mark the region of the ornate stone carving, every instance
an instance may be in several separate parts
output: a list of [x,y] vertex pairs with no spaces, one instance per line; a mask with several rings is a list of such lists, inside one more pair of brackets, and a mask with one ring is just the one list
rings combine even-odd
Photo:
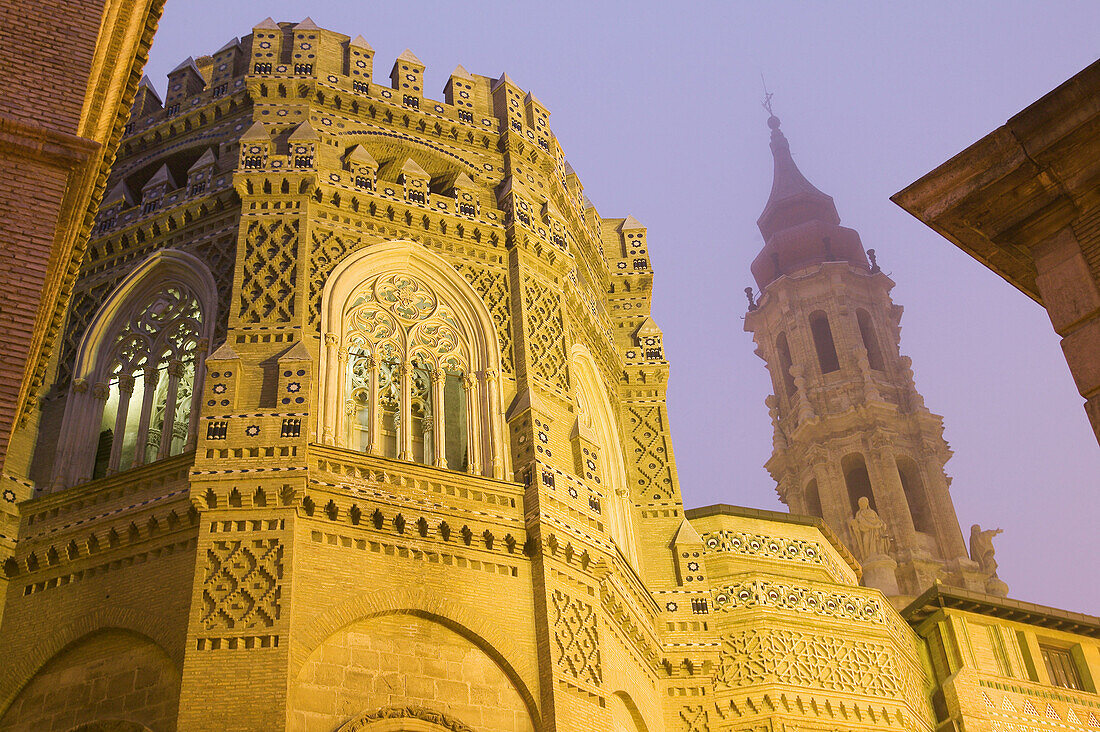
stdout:
[[715,591],[713,595],[713,606],[720,611],[731,611],[759,607],[768,607],[830,617],[867,622],[883,625],[887,622],[881,601],[873,597],[865,597],[854,594],[821,590],[799,585],[773,582],[768,580],[749,580],[728,585]]
[[822,565],[830,569],[838,578],[845,574],[819,542],[814,541],[732,531],[721,530],[716,532],[704,532],[701,536],[707,549],[711,551],[725,551],[739,554]]
[[969,547],[971,559],[979,564],[980,569],[991,578],[996,578],[998,564],[994,557],[995,549],[992,543],[993,537],[1003,532],[1001,529],[989,529],[983,531],[978,523],[971,526]]
[[414,719],[431,723],[451,732],[473,732],[472,728],[461,722],[441,712],[431,709],[411,705],[389,707],[383,708],[363,714],[354,718],[338,728],[337,732],[357,732],[368,729],[370,725],[381,720],[400,719]]
[[237,314],[245,323],[256,323],[266,321],[289,322],[294,315],[297,281],[299,223],[297,219],[263,219],[249,222],[245,233],[243,278]]
[[889,551],[889,538],[887,534],[887,526],[875,510],[870,507],[868,498],[864,496],[858,499],[858,509],[848,523],[851,539],[858,552],[861,559],[866,560],[881,556],[887,556]]
[[636,492],[640,500],[658,500],[672,496],[673,485],[666,432],[663,412],[658,405],[629,406],[627,410],[630,433],[630,443],[634,460]]
[[725,637],[722,642],[715,682],[717,688],[728,689],[768,682],[887,698],[898,698],[907,692],[901,671],[891,650],[882,644],[786,630],[748,629]]
[[529,357],[534,376],[555,389],[564,393],[568,391],[564,321],[561,309],[561,295],[533,278],[528,278],[524,286],[524,307]]
[[489,310],[496,328],[500,349],[502,370],[506,373],[514,372],[514,361],[512,345],[510,298],[506,273],[488,269],[479,266],[457,263],[455,267],[479,294]]
[[202,596],[203,606],[203,625],[208,630],[241,630],[272,627],[279,618],[282,569],[282,545],[275,539],[255,539],[250,542],[217,540],[208,550]]
[[595,612],[592,606],[578,599],[572,598],[560,590],[554,590],[551,595],[555,661],[560,669],[577,680],[599,686],[602,680],[602,668]]
[[709,717],[706,707],[703,705],[692,705],[682,707],[679,713],[680,729],[684,732],[710,732]]

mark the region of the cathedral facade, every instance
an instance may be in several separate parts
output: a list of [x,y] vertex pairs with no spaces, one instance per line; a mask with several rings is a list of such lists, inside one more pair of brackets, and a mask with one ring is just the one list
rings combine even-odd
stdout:
[[170,73],[165,97],[141,83],[56,346],[26,479],[7,489],[19,512],[18,542],[3,567],[7,590],[0,619],[0,730],[652,730],[1000,730],[1100,728],[1100,619],[1004,599],[988,533],[976,526],[967,546],[951,503],[941,419],[925,408],[899,345],[900,308],[889,299],[891,283],[831,202],[798,172],[777,118],[771,117],[774,175],[746,323],[772,376],[775,449],[767,465],[791,514],[722,505],[684,509],[664,404],[669,367],[650,307],[653,279],[646,227],[633,217],[603,218],[591,204],[549,125],[549,110],[512,81],[454,69],[438,102],[424,92],[424,65],[408,50],[395,60],[387,84],[374,83],[374,52],[364,38],[268,19],[211,55],[187,60]]

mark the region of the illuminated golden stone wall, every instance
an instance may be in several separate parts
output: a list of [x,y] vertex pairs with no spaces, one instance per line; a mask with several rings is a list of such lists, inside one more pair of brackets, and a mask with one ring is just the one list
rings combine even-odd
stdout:
[[172,71],[165,97],[142,83],[72,295],[28,464],[15,553],[2,565],[8,586],[0,632],[0,729],[299,730],[931,730],[933,681],[924,642],[878,590],[859,586],[861,565],[822,520],[726,506],[684,511],[664,399],[669,372],[659,328],[649,316],[653,280],[647,230],[635,217],[603,219],[587,198],[549,126],[547,109],[511,81],[453,71],[440,102],[424,94],[422,64],[408,50],[395,61],[388,86],[373,82],[374,55],[367,41],[318,28],[309,22],[261,22],[251,33]]

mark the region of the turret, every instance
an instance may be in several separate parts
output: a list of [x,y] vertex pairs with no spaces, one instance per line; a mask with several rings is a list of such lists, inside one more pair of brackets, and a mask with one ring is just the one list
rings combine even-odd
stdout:
[[[455,106],[461,111],[473,112],[474,106],[474,78],[463,66],[458,65],[450,76],[444,88],[444,96],[446,103]],[[472,121],[471,119],[465,121]]]
[[253,28],[252,55],[252,65],[251,72],[255,74],[271,74],[281,58],[283,35],[282,28],[269,16]]
[[372,82],[374,50],[362,35],[358,35],[348,43],[348,72],[352,79],[353,90],[364,93],[368,92],[368,85]]
[[230,81],[241,73],[243,50],[238,39],[233,38],[212,55],[211,78],[210,83],[213,97],[217,98],[226,94],[229,90]]
[[179,110],[180,101],[203,90],[206,82],[194,59],[189,56],[168,74],[168,90],[165,100],[165,107],[169,114],[176,114]]
[[425,66],[409,49],[405,49],[396,60],[390,74],[392,88],[401,91],[403,103],[407,106],[418,109],[420,100],[423,96],[423,82]]
[[320,140],[320,136],[307,120],[301,123],[287,138],[290,152],[292,168],[300,169],[306,169],[315,167],[317,153]]
[[150,213],[158,208],[161,200],[168,192],[176,189],[177,185],[167,165],[163,164],[142,188],[142,207],[143,213]]
[[138,86],[130,114],[131,123],[162,109],[164,104],[148,76],[143,76]]
[[271,153],[272,141],[269,133],[263,123],[257,121],[242,135],[239,141],[240,145],[240,169],[245,170],[255,170],[265,168]]

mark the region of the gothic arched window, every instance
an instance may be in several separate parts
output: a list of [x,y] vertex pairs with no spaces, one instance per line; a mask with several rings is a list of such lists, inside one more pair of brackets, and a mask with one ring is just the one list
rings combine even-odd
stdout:
[[194,447],[198,396],[201,391],[201,361],[208,348],[218,294],[206,265],[191,255],[165,249],[146,260],[111,295],[81,343],[62,428],[55,482],[66,485],[104,476],[184,452]]
[[407,460],[466,472],[503,477],[507,468],[501,433],[498,374],[499,354],[494,327],[483,302],[453,267],[409,242],[390,242],[365,249],[340,263],[325,286],[322,323],[326,347],[322,356],[323,394],[320,430],[323,442],[385,457]]
[[816,311],[810,315],[809,321],[812,335],[821,371],[825,374],[839,370],[839,362],[828,318],[824,311]]
[[471,377],[469,348],[453,311],[419,280],[407,274],[383,274],[363,282],[353,293],[343,317],[343,337],[337,356],[346,363],[343,372],[345,420],[339,431],[346,446],[366,452],[464,471],[469,467],[471,448],[467,426],[468,403],[464,393]]

